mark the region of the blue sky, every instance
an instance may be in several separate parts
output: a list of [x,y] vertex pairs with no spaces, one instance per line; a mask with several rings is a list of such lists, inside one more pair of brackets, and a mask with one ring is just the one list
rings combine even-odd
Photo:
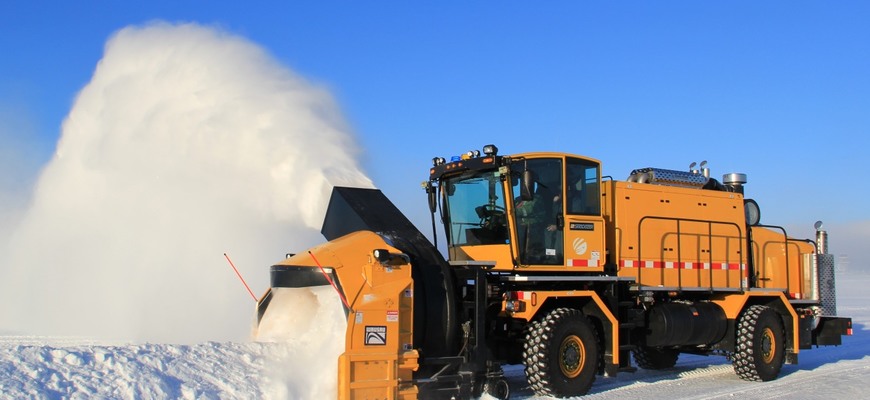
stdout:
[[427,227],[426,205],[419,183],[426,179],[432,156],[448,156],[495,142],[505,153],[528,151],[563,151],[599,158],[606,173],[623,180],[632,169],[650,166],[683,170],[692,161],[708,160],[715,178],[727,172],[748,173],[747,196],[758,199],[764,223],[810,225],[817,219],[834,222],[870,220],[868,176],[864,170],[870,128],[870,2],[598,2],[562,1],[534,4],[525,2],[393,1],[361,2],[257,2],[253,4],[195,1],[151,2],[98,1],[74,4],[37,1],[0,4],[0,113],[1,140],[21,146],[34,166],[48,160],[76,93],[89,82],[107,39],[122,27],[160,20],[216,26],[261,45],[284,65],[331,91],[362,146],[365,172],[417,223]]

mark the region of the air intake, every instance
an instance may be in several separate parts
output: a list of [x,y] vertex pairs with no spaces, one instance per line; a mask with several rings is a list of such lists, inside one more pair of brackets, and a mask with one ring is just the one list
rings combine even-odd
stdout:
[[710,179],[699,173],[655,168],[643,168],[632,171],[627,181],[632,182],[684,187],[697,188],[701,188],[705,186]]

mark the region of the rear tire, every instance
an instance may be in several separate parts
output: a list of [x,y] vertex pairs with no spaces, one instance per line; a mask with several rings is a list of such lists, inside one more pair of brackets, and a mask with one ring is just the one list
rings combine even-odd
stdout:
[[482,393],[489,395],[499,400],[508,400],[510,396],[510,388],[508,382],[503,378],[493,378],[487,380],[484,384],[482,389]]
[[587,393],[591,387],[600,362],[600,352],[596,332],[589,320],[577,309],[561,308],[549,313],[541,322],[530,324],[523,352],[526,376],[530,387],[540,396],[566,397],[583,395]]
[[669,349],[643,346],[639,346],[633,353],[635,362],[638,367],[649,370],[660,370],[674,367],[679,357],[679,351],[674,349]]
[[732,362],[736,374],[742,379],[752,381],[768,381],[778,378],[784,359],[784,332],[783,323],[779,315],[772,309],[766,306],[758,305],[752,305],[740,317],[737,328],[737,342]]

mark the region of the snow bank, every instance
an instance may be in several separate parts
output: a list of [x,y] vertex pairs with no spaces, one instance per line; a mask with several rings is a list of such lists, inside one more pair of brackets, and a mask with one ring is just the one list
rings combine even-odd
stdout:
[[[261,388],[260,381],[266,355],[274,351],[274,345],[262,344],[206,343],[189,346],[185,345],[150,344],[119,346],[71,345],[61,347],[6,343],[0,347],[0,392],[6,398],[27,398],[37,394],[39,398],[65,398],[80,399],[91,398],[208,399],[231,398],[262,398],[265,394]],[[24,341],[38,340],[41,338],[29,338]]]

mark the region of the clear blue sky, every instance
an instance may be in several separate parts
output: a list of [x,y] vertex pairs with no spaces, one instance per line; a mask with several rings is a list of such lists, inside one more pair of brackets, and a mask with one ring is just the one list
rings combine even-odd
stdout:
[[331,90],[364,149],[363,166],[373,181],[418,223],[425,215],[425,200],[418,184],[426,178],[432,156],[448,156],[495,142],[504,153],[540,150],[565,151],[601,159],[606,173],[623,180],[633,168],[652,166],[682,170],[692,161],[708,160],[716,178],[729,171],[749,174],[748,195],[760,201],[764,223],[811,225],[817,218],[829,221],[869,220],[870,176],[865,170],[870,133],[870,2],[814,2],[792,1],[748,2],[604,2],[562,1],[535,3],[512,1],[471,2],[449,1],[260,2],[242,5],[238,2],[194,1],[148,2],[108,1],[79,2],[5,1],[0,6],[0,113],[0,125],[15,132],[2,140],[26,142],[42,163],[49,158],[76,93],[89,81],[107,40],[117,29],[154,20],[212,25],[260,44],[291,69]]

